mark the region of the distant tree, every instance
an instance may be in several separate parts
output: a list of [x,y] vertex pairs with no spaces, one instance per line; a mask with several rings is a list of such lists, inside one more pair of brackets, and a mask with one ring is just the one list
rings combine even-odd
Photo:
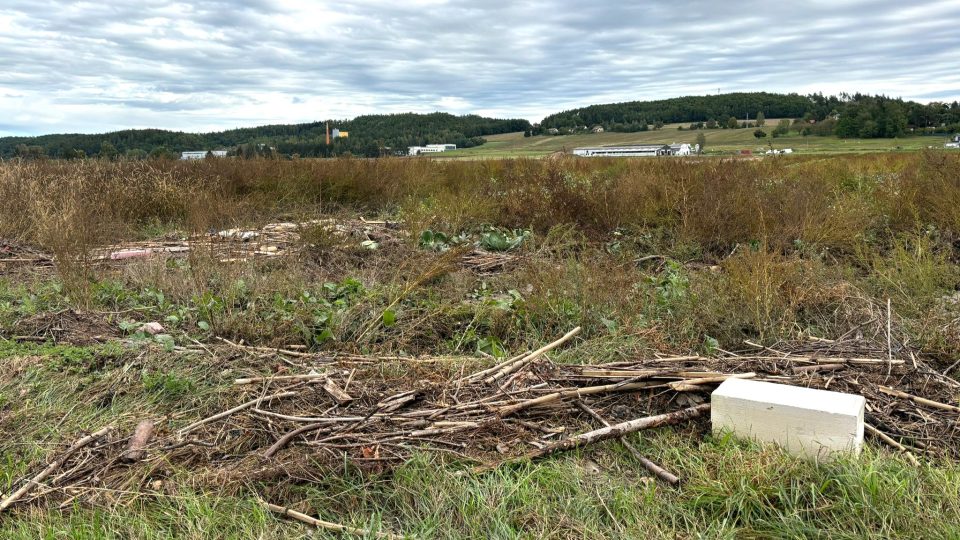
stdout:
[[119,154],[119,152],[115,146],[108,141],[102,141],[99,148],[98,157],[104,159],[113,160],[117,158]]
[[730,116],[732,117],[729,117],[726,123],[726,128],[729,129],[735,129],[738,127],[739,123],[736,117]]
[[774,137],[778,137],[783,136],[788,134],[791,128],[791,123],[789,119],[783,119],[778,122],[778,126],[774,129],[773,134]]
[[154,160],[169,159],[175,159],[176,155],[171,152],[164,146],[158,146],[153,148],[149,154],[149,158]]
[[38,160],[47,158],[46,150],[43,146],[35,145],[17,144],[15,151],[16,156],[28,160]]
[[763,138],[767,136],[767,133],[762,129],[756,129],[753,133],[753,134],[755,138],[759,139]]
[[662,120],[658,119],[654,122],[654,128],[655,130],[659,130],[663,128],[664,124]]
[[706,129],[716,129],[718,126],[718,122],[714,119],[712,118],[707,121],[705,125]]
[[762,128],[764,126],[765,122],[765,117],[762,111],[761,111],[757,113],[755,121],[755,125]]
[[706,144],[706,138],[704,133],[701,130],[697,135],[696,139],[696,143],[699,147],[699,153],[702,153],[704,151]]

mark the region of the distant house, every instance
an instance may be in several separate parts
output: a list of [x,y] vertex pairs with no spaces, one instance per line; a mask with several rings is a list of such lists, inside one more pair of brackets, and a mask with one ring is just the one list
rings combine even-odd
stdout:
[[670,155],[684,156],[688,156],[695,152],[699,149],[695,148],[689,144],[683,143],[685,144],[673,144],[669,146],[673,154]]
[[602,126],[598,125],[594,126],[591,130],[591,132],[596,134],[604,132],[604,128]]
[[431,144],[423,146],[413,146],[408,148],[408,156],[416,156],[431,153],[439,153],[451,150],[456,150],[457,148],[455,144]]
[[180,160],[189,160],[204,159],[209,155],[212,157],[226,157],[228,152],[227,150],[213,150],[211,151],[185,151],[181,153]]
[[547,133],[551,135],[555,135],[559,134],[559,129],[555,128],[548,128]]

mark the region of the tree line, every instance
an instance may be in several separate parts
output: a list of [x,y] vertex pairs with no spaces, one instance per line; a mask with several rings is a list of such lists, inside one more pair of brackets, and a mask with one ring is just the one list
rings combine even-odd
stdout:
[[360,116],[350,120],[330,120],[330,126],[349,133],[349,137],[332,139],[330,145],[326,144],[326,121],[298,124],[279,124],[198,134],[154,129],[117,131],[103,134],[59,134],[34,137],[0,137],[0,157],[45,157],[67,159],[89,157],[176,158],[182,151],[228,149],[237,154],[250,156],[267,154],[300,155],[306,157],[325,157],[347,155],[374,157],[406,150],[408,146],[447,143],[468,147],[483,144],[485,135],[524,131],[531,129],[530,122],[522,119],[496,119],[473,115],[457,116],[445,113],[419,114],[406,113],[402,114]]
[[690,129],[749,128],[762,126],[762,118],[787,118],[796,120],[799,131],[806,135],[835,135],[845,138],[897,137],[912,133],[954,133],[960,131],[960,103],[935,102],[924,104],[880,95],[848,94],[825,96],[821,93],[806,95],[757,92],[683,97],[652,101],[639,101],[589,106],[550,115],[529,131],[531,135],[568,133],[600,127],[607,131],[628,132],[658,129],[667,123],[690,123]]

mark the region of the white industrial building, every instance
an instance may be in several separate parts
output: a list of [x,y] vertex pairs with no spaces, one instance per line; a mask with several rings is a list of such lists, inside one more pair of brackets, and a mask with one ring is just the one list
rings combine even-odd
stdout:
[[439,153],[451,150],[456,150],[457,148],[455,144],[430,144],[423,146],[413,146],[408,148],[408,155],[413,156],[429,153]]
[[588,157],[641,157],[664,156],[686,156],[696,152],[699,148],[695,145],[684,144],[664,145],[631,145],[600,147],[589,147],[577,148],[573,150],[573,155]]
[[181,160],[191,160],[202,159],[206,158],[209,153],[213,157],[226,157],[228,152],[227,150],[213,150],[211,151],[185,151],[181,153]]

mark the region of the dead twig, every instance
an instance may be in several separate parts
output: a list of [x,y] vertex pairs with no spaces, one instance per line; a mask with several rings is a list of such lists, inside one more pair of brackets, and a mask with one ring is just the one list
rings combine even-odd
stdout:
[[[638,449],[625,439],[619,440],[631,453],[646,469],[662,481],[673,487],[677,486],[680,482],[679,478],[644,456]],[[582,410],[606,427],[610,427],[609,422],[596,412],[580,400],[575,404]]]
[[76,452],[99,438],[104,436],[114,428],[111,424],[101,429],[79,439],[61,455],[49,463],[47,467],[29,480],[0,503],[0,512],[5,510],[17,501],[17,500],[36,486],[57,469]]
[[275,394],[258,398],[242,404],[238,406],[193,423],[179,430],[177,435],[182,436],[194,430],[203,425],[226,417],[250,407],[258,405],[262,402],[267,401],[294,396],[299,392],[293,391],[286,391]]
[[289,508],[269,503],[264,501],[263,505],[271,511],[290,517],[307,524],[324,529],[364,537],[368,537],[372,535],[377,538],[384,538],[401,540],[405,537],[379,531],[375,532],[369,530],[356,528],[318,519]]

